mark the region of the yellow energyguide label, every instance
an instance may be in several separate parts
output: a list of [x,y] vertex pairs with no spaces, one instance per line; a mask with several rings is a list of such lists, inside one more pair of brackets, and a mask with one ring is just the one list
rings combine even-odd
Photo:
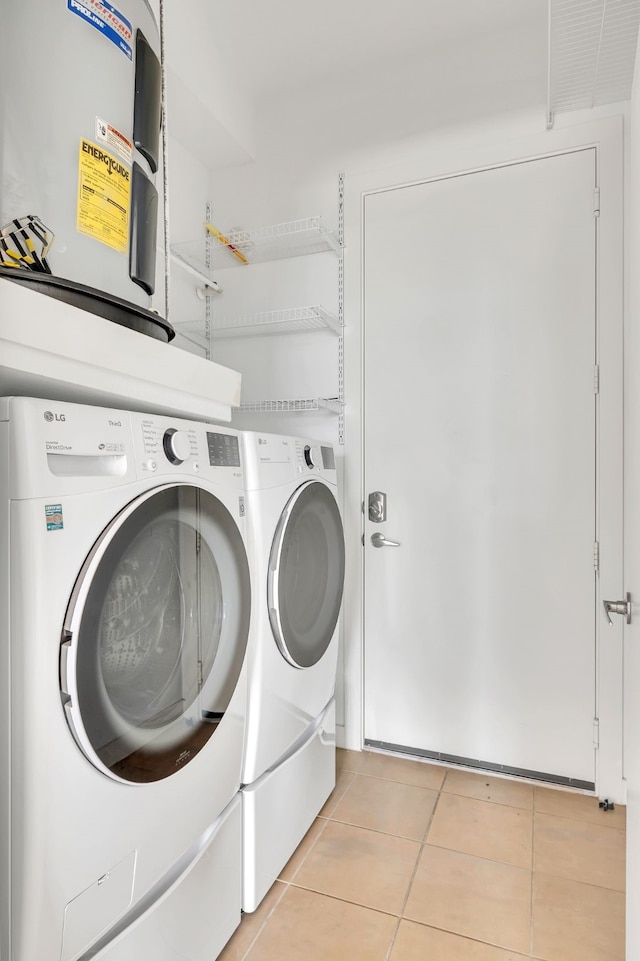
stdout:
[[128,250],[131,172],[128,166],[98,145],[84,139],[80,141],[79,162],[77,222],[77,230],[81,233],[90,236],[124,254]]

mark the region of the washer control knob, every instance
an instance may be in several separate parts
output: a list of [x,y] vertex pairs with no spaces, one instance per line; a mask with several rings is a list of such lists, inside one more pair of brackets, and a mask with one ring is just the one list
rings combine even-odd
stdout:
[[320,467],[322,463],[321,450],[319,447],[306,445],[304,449],[304,459],[306,464],[309,469],[313,469],[315,467]]
[[177,465],[182,463],[189,458],[191,451],[190,439],[187,432],[171,428],[165,432],[163,439],[163,449],[168,460],[173,464]]

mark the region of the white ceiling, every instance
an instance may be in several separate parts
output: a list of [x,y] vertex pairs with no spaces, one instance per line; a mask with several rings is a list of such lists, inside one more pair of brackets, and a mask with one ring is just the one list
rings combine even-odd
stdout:
[[209,169],[244,163],[273,146],[279,153],[303,150],[316,157],[333,143],[344,153],[418,137],[444,127],[481,121],[491,116],[535,109],[544,117],[547,94],[548,0],[327,0],[190,0],[188,6],[179,0],[165,0],[169,78],[169,125],[174,136]]
[[[502,81],[511,101],[521,85],[523,97],[529,101],[533,95],[542,103],[546,94],[547,0],[395,0],[385,3],[380,0],[214,0],[205,4],[209,32],[229,65],[230,74],[258,106],[290,94],[336,81],[347,86],[365,77],[383,77],[390,86],[409,69],[412,83],[438,83],[443,100],[452,96],[447,87],[455,86],[455,100],[465,97],[465,83],[470,88],[483,82],[483,73],[503,66]],[[465,51],[469,51],[467,77],[461,53]],[[445,68],[449,59],[455,66],[453,73]]]

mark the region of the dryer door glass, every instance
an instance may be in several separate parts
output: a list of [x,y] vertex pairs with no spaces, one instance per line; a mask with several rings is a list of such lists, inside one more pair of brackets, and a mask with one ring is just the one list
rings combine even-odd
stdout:
[[78,744],[98,768],[118,779],[136,782],[155,781],[175,773],[196,756],[221,723],[237,685],[245,654],[249,628],[250,588],[246,552],[238,526],[225,506],[209,492],[191,485],[171,485],[149,493],[127,507],[103,533],[90,554],[77,581],[65,623],[62,650],[61,677],[66,714]]
[[330,644],[337,623],[342,597],[344,574],[344,541],[342,524],[337,504],[329,488],[324,484],[314,481],[300,487],[289,501],[278,525],[271,550],[268,580],[268,603],[271,626],[280,651],[291,664],[300,668],[310,668],[321,659]]

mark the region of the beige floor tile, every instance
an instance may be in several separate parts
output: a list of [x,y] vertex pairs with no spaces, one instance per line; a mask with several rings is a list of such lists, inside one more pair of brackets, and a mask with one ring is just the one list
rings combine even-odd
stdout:
[[484,858],[503,862],[530,869],[532,864],[532,811],[451,794],[442,793],[427,836],[427,843]]
[[343,770],[337,772],[335,788],[323,806],[319,813],[319,817],[329,817],[336,805],[340,800],[354,779],[355,775],[352,771]]
[[411,785],[363,775],[356,775],[331,814],[332,819],[415,840],[423,839],[438,796],[438,792]]
[[443,788],[444,792],[531,810],[533,806],[534,785],[461,770],[449,769]]
[[445,777],[446,768],[434,765],[417,760],[369,752],[364,766],[360,772],[377,777],[384,778],[429,789],[440,790]]
[[279,878],[284,881],[292,881],[301,865],[311,849],[313,845],[324,829],[327,823],[325,819],[317,818],[314,822],[281,872]]
[[425,844],[404,914],[406,918],[527,955],[530,946],[531,872],[524,868],[479,858]]
[[277,881],[271,888],[254,913],[243,915],[240,925],[216,961],[242,961],[253,942],[262,929],[286,890],[286,885]]
[[625,832],[600,824],[543,814],[536,814],[534,821],[534,869],[547,873],[621,891],[625,890]]
[[536,872],[534,886],[533,926],[534,930],[533,955],[545,961],[625,961],[624,928],[625,901],[623,893]]
[[625,829],[626,819],[626,806],[616,804],[614,810],[605,812],[599,808],[598,798],[557,789],[535,786],[534,805],[536,812],[544,813],[578,819],[621,829]]
[[419,842],[395,837],[330,820],[296,874],[295,885],[393,914],[400,914],[420,850]]
[[403,920],[400,925],[389,961],[526,961],[530,957],[508,951],[409,921]]
[[343,771],[360,772],[365,767],[370,752],[362,751],[356,751],[338,748],[336,751],[336,768],[337,772]]
[[275,912],[247,956],[247,961],[385,961],[397,923],[395,918],[366,908],[291,886],[279,903]]

